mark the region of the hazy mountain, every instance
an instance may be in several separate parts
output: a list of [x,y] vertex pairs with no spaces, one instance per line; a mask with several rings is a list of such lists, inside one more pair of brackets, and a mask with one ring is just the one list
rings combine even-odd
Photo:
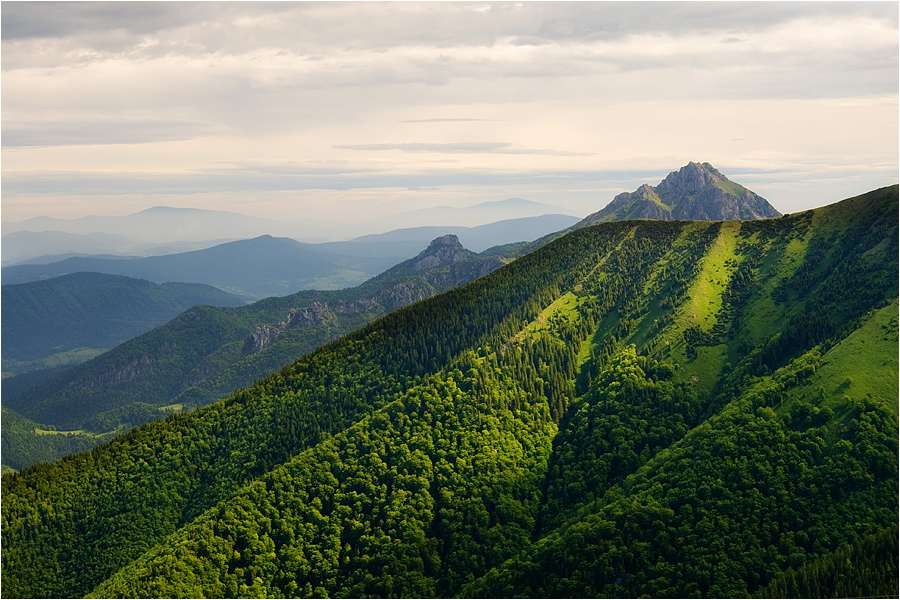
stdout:
[[183,283],[157,283],[115,275],[82,272],[38,282],[2,286],[2,352],[4,371],[20,371],[23,366],[27,370],[29,363],[72,350],[106,350],[168,321],[189,307],[199,304],[222,306],[237,306],[247,303],[246,299],[207,285]]
[[233,239],[222,239],[195,241],[176,241],[157,243],[148,243],[124,236],[105,233],[92,233],[83,235],[54,231],[33,232],[20,231],[5,235],[2,239],[2,260],[4,266],[23,263],[42,264],[57,262],[66,258],[105,255],[124,257],[155,256],[202,249],[231,241]]
[[[808,597],[823,597],[834,574],[849,573],[843,596],[897,595],[898,187],[894,186],[823,208],[777,219],[725,222],[641,220],[585,226],[467,285],[395,311],[212,405],[143,427],[84,454],[3,477],[3,593],[11,597],[747,597],[802,572]],[[885,540],[870,564],[856,563],[847,546],[871,548],[872,537]],[[301,321],[332,317],[309,305]],[[163,339],[129,355],[136,363]],[[440,243],[436,250],[453,259],[459,252]]]
[[[472,281],[505,264],[496,257],[484,258],[463,248],[454,235],[437,238],[415,257],[397,265],[359,287],[336,291],[307,291],[280,298],[271,298],[236,308],[194,307],[170,322],[129,341],[88,362],[38,382],[32,389],[16,385],[18,377],[3,380],[4,405],[22,412],[38,422],[66,429],[88,430],[91,435],[103,434],[123,425],[137,425],[161,416],[161,407],[190,408],[205,405],[264,376],[304,354],[391,311]],[[16,451],[6,463],[18,468],[32,464],[28,456]]]
[[525,241],[530,241],[551,233],[564,229],[579,221],[577,217],[559,214],[546,214],[539,216],[503,220],[474,227],[428,226],[400,229],[381,234],[371,234],[354,239],[353,242],[390,242],[409,241],[424,242],[443,234],[455,234],[464,246],[476,252],[481,252],[493,246]]
[[246,238],[264,235],[298,237],[297,224],[284,221],[251,217],[232,212],[187,208],[178,208],[158,206],[125,216],[88,216],[75,219],[61,219],[49,217],[38,217],[19,222],[3,222],[3,236],[19,231],[42,232],[51,231],[82,235],[103,233],[126,237],[136,241],[158,244],[167,242]]
[[[115,236],[123,248],[139,248],[143,245],[157,246],[181,242],[197,243],[210,240],[245,239],[265,235],[290,238],[308,242],[342,241],[373,233],[382,233],[400,228],[440,225],[444,226],[473,227],[498,221],[551,214],[572,214],[569,210],[558,206],[513,198],[501,201],[489,202],[461,208],[441,206],[409,211],[372,220],[338,222],[318,219],[282,220],[257,218],[231,212],[189,208],[155,207],[125,216],[89,216],[76,219],[61,219],[49,217],[38,217],[19,222],[3,222],[4,252],[19,253],[17,244],[27,245],[27,238],[7,244],[6,237],[18,232],[44,233],[53,232],[84,236],[103,234]],[[68,239],[75,245],[107,244],[98,252],[117,253],[150,254],[145,250],[111,250],[114,239],[95,236],[83,240]],[[66,248],[64,244],[56,244],[57,249],[33,256],[69,253],[86,253],[74,246]],[[52,241],[63,241],[57,236],[43,238]],[[4,262],[8,264],[13,258],[4,257]]]
[[335,289],[357,284],[395,264],[407,256],[387,256],[376,253],[338,254],[318,245],[301,243],[289,238],[276,238],[266,235],[257,238],[232,242],[197,251],[145,258],[121,259],[72,258],[44,265],[18,265],[2,268],[3,284],[22,283],[55,277],[69,273],[86,271],[122,275],[157,282],[179,282],[202,283],[252,298],[283,295],[302,289],[316,288]]
[[698,220],[748,220],[777,217],[781,214],[764,199],[737,183],[730,181],[710,164],[692,162],[677,171],[671,173],[656,187],[645,184],[633,192],[619,194],[603,209],[586,217],[578,226],[585,226],[603,222],[643,218],[667,220],[679,219]]
[[415,255],[428,240],[447,233],[459,235],[478,252],[492,246],[530,240],[571,225],[578,219],[565,215],[545,215],[497,222],[472,228],[442,226],[414,228],[367,236],[350,241],[308,244],[289,239],[266,236],[223,244],[197,251],[142,258],[90,257],[73,257],[46,264],[21,264],[2,268],[3,284],[30,282],[85,271],[123,275],[158,282],[180,282],[203,283],[253,298],[282,295],[302,289],[338,289],[359,284],[397,263]]
[[460,208],[445,206],[439,206],[409,211],[371,221],[367,224],[374,230],[389,230],[433,225],[439,223],[445,226],[459,226],[474,227],[498,221],[545,215],[573,215],[572,211],[559,206],[516,198],[510,198],[502,201],[487,202]]

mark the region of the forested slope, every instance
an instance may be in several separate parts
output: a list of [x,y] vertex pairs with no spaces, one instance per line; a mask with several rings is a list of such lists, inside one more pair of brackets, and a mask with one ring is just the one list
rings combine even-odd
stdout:
[[[64,456],[67,440],[72,451],[85,449],[84,441],[97,443],[110,433],[164,417],[168,412],[192,409],[212,402],[254,382],[325,343],[354,330],[388,312],[455,287],[493,271],[504,263],[496,256],[481,256],[465,250],[454,235],[439,238],[416,257],[397,265],[359,287],[336,291],[303,291],[290,296],[271,298],[236,308],[194,306],[166,324],[137,337],[92,360],[21,390],[13,390],[8,381],[4,383],[4,404],[31,419],[60,429],[84,432],[57,439],[55,460]],[[33,455],[30,449],[47,444],[23,430],[3,430],[4,464],[20,468],[49,457],[45,452]]]
[[8,370],[12,361],[38,360],[53,354],[77,348],[107,349],[164,323],[195,304],[208,304],[220,306],[239,306],[246,303],[246,299],[203,284],[169,283],[157,284],[127,277],[94,273],[75,273],[48,280],[2,287],[2,320],[4,324],[2,342],[4,370]]
[[387,315],[219,403],[151,424],[86,453],[3,477],[3,584],[9,596],[436,596],[470,595],[499,596],[743,596],[897,523],[897,186],[807,213],[757,222],[623,221],[579,229],[471,284]]

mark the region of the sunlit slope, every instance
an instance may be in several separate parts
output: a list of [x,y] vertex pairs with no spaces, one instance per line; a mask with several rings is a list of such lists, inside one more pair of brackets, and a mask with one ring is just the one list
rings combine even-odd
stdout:
[[[90,453],[3,479],[3,564],[6,593],[23,596],[332,595],[352,596],[489,594],[541,594],[526,578],[546,567],[550,589],[573,595],[607,593],[748,594],[782,573],[896,519],[896,472],[884,467],[895,453],[896,418],[862,397],[845,413],[812,410],[789,393],[806,385],[822,361],[835,361],[841,342],[897,296],[897,187],[808,213],[755,223],[615,222],[576,231],[470,285],[389,315],[222,402],[142,429]],[[623,546],[600,524],[595,554],[554,555],[557,539],[599,519],[619,536],[654,532],[659,541],[687,535],[676,551],[715,563],[728,577],[665,570],[672,557],[643,544]],[[696,505],[707,512],[683,520],[657,507],[660,490],[682,489],[678,473],[710,481]],[[773,530],[785,533],[746,563],[721,561],[714,531],[723,522],[730,540],[772,540]],[[739,501],[716,503],[737,493],[754,498],[741,467],[771,479],[751,517],[735,517]],[[595,560],[614,561],[633,550],[641,561],[613,565],[588,582]],[[800,531],[818,522],[835,523],[833,535],[801,540]],[[769,512],[769,522],[756,518],[775,502],[804,512]],[[864,281],[867,287],[852,296],[837,290]],[[781,471],[766,461],[767,453],[784,463]],[[825,493],[839,494],[835,506],[824,503]],[[729,558],[740,550],[736,541],[724,551]],[[845,482],[859,502],[846,501]],[[753,318],[761,310],[771,311],[773,318]]]
[[[867,318],[863,326],[823,355],[816,348],[768,376],[757,378],[747,391],[715,415],[599,494],[594,489],[616,482],[614,466],[632,458],[635,467],[642,461],[627,448],[651,449],[660,432],[670,431],[675,437],[694,416],[687,396],[661,407],[646,390],[656,384],[654,372],[626,351],[604,374],[622,389],[617,398],[608,385],[590,391],[555,445],[545,509],[554,508],[545,519],[553,523],[528,550],[462,591],[466,595],[546,597],[617,596],[744,597],[782,571],[896,525],[897,517],[897,301]],[[838,371],[865,381],[893,381],[893,387],[861,387],[856,394],[836,398],[830,393]],[[650,427],[630,427],[630,415],[642,410]],[[624,433],[625,450],[608,442],[618,432]],[[585,486],[599,466],[606,476]],[[865,359],[859,356],[861,342],[865,345]]]

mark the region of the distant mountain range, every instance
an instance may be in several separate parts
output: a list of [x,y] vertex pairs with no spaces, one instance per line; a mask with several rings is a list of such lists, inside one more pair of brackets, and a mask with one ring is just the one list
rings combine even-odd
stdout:
[[572,216],[576,213],[561,206],[531,201],[519,198],[509,198],[505,200],[477,204],[469,207],[458,208],[446,206],[439,206],[409,211],[371,221],[370,225],[377,230],[385,231],[401,228],[428,226],[439,223],[445,226],[458,226],[475,227],[498,221],[516,218],[534,217],[551,214]]
[[236,240],[232,238],[226,238],[195,241],[177,241],[156,243],[140,241],[130,237],[105,233],[75,234],[57,231],[17,231],[2,237],[2,266],[8,266],[25,263],[44,264],[74,257],[91,257],[129,258],[164,255],[203,249]]
[[474,227],[440,226],[427,226],[399,229],[380,234],[373,234],[359,237],[351,241],[356,243],[369,242],[393,242],[406,241],[425,242],[443,234],[455,234],[464,246],[475,252],[481,252],[493,246],[523,241],[531,241],[549,233],[571,226],[579,221],[577,217],[561,214],[547,214],[539,216],[503,220]]
[[[82,236],[104,234],[118,238],[118,247],[109,238],[102,240],[97,237],[78,242],[86,246],[102,244],[102,253],[124,253],[112,247],[129,248],[128,253],[149,255],[154,247],[185,243],[198,244],[205,241],[245,239],[267,235],[290,238],[308,242],[342,241],[365,235],[382,233],[401,228],[428,226],[474,227],[498,221],[553,214],[573,214],[564,207],[514,198],[459,208],[440,206],[398,213],[367,221],[331,221],[319,219],[283,220],[256,218],[232,212],[191,208],[155,207],[125,216],[88,216],[76,219],[62,219],[50,217],[38,217],[18,222],[3,222],[4,253],[17,254],[17,248],[7,246],[7,236],[17,232],[45,233],[56,232]],[[80,249],[44,252],[48,254],[67,252],[87,253]]]
[[271,296],[281,296],[308,288],[335,289],[356,285],[402,260],[404,256],[395,254],[386,256],[373,252],[350,255],[287,238],[276,238],[266,235],[257,238],[232,242],[201,250],[162,256],[128,259],[72,258],[44,265],[28,264],[2,268],[3,284],[22,283],[56,277],[64,274],[87,271],[120,275],[157,282],[187,282],[211,285],[226,291],[256,299]]
[[[120,275],[157,282],[188,282],[212,285],[233,293],[257,299],[269,296],[282,296],[303,289],[339,289],[357,285],[394,265],[415,255],[428,240],[450,233],[460,236],[474,251],[482,251],[491,246],[531,240],[574,224],[578,219],[565,215],[546,215],[497,222],[473,228],[443,226],[414,228],[367,236],[350,241],[309,244],[290,239],[267,236],[231,242],[189,252],[138,258],[112,257],[73,257],[42,264],[21,264],[2,268],[3,284],[26,283],[78,272],[96,272]],[[25,234],[12,234],[6,238]],[[28,234],[35,236],[50,234]]]
[[158,206],[125,216],[88,216],[75,219],[64,219],[42,216],[18,222],[3,222],[3,236],[19,231],[42,232],[60,232],[79,235],[101,233],[128,238],[134,241],[157,244],[176,242],[230,238],[243,239],[265,235],[295,237],[298,233],[297,225],[286,221],[258,218],[231,212],[189,208],[181,208]]

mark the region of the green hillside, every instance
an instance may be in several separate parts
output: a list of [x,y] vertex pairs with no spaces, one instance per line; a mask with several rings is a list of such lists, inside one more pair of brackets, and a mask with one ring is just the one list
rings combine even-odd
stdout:
[[[13,386],[14,379],[4,382],[4,404],[31,419],[63,431],[80,431],[65,438],[80,450],[89,448],[81,442],[92,439],[94,444],[109,438],[109,434],[160,418],[168,412],[188,410],[209,404],[263,377],[320,346],[358,328],[392,310],[466,283],[503,265],[496,256],[481,256],[465,250],[454,236],[438,238],[426,250],[356,288],[331,292],[305,291],[289,296],[269,299],[236,308],[193,307],[170,322],[126,342],[88,362],[28,386]],[[47,443],[26,432],[3,428],[4,463],[19,469],[41,460],[56,460],[65,455],[63,442],[57,445],[61,452],[52,457],[43,452],[31,455],[31,450]],[[109,277],[95,273],[84,276]]]
[[18,470],[37,462],[53,462],[68,454],[89,450],[101,442],[109,440],[121,431],[111,432],[105,435],[99,436],[81,431],[60,432],[49,426],[38,424],[18,414],[4,406],[2,410],[2,425],[4,434],[2,438],[2,449],[3,467]]
[[4,324],[2,340],[3,372],[20,372],[36,366],[55,366],[52,357],[79,349],[95,349],[95,355],[162,324],[196,303],[223,306],[239,306],[245,303],[245,299],[203,284],[169,283],[157,284],[127,277],[97,273],[75,273],[48,280],[2,287],[2,320]]
[[[817,210],[776,219],[746,222],[624,221],[579,229],[461,288],[388,314],[217,403],[147,425],[85,453],[3,476],[2,555],[4,594],[23,597],[218,597],[554,596],[747,597],[809,569],[825,594],[842,566],[828,558],[897,526],[897,405],[898,188],[893,186]],[[852,595],[869,588],[839,588]]]

